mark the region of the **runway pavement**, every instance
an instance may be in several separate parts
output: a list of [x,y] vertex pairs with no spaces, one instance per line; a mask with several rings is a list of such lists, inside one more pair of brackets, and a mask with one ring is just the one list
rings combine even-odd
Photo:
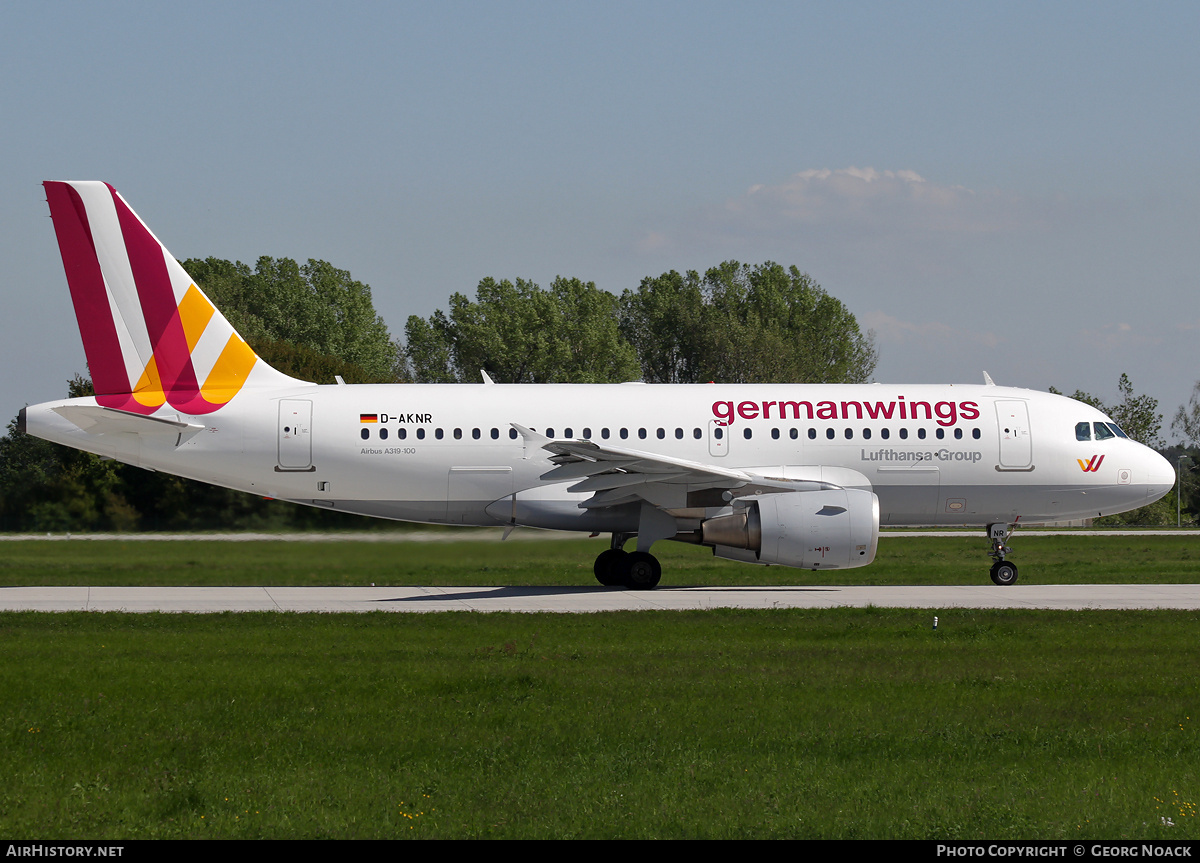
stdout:
[[686,610],[720,608],[773,608],[888,607],[937,609],[962,608],[1125,609],[1200,609],[1200,586],[1190,585],[1043,585],[999,587],[992,585],[924,587],[827,586],[823,587],[661,587],[650,592],[599,587],[12,587],[0,588],[0,610],[170,612],[208,613],[259,611],[296,612],[437,612],[442,611],[579,613],[630,610]]
[[[380,543],[484,541],[532,541],[581,539],[586,535],[580,532],[519,528],[507,535],[502,528],[459,527],[434,531],[410,530],[386,530],[351,532],[285,532],[143,533],[88,533],[0,534],[0,542],[46,541],[145,542],[355,542]],[[1200,536],[1196,529],[1093,529],[1040,527],[1020,529],[1020,538],[1079,535],[1098,536],[1154,535],[1163,536]],[[981,529],[937,530],[885,529],[880,532],[880,539],[924,537],[982,537],[987,535]]]

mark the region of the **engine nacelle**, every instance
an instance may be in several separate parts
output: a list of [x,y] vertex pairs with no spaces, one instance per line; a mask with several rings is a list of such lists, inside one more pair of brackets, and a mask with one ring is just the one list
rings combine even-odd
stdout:
[[707,520],[701,524],[702,543],[713,545],[715,555],[732,559],[813,569],[853,568],[870,564],[876,555],[879,529],[879,503],[875,493],[861,489],[838,489],[769,494],[758,497],[746,507],[731,514]]

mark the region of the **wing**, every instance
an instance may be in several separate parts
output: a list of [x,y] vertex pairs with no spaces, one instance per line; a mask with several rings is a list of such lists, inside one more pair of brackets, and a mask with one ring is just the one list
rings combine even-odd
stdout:
[[642,501],[665,510],[699,506],[724,506],[734,499],[764,494],[838,488],[834,483],[819,480],[764,476],[747,470],[724,468],[709,464],[584,440],[552,440],[515,423],[513,427],[523,436],[528,446],[536,446],[550,454],[549,459],[556,466],[539,477],[547,481],[580,480],[567,489],[571,492],[593,492],[592,496],[581,504],[581,508],[594,509]]

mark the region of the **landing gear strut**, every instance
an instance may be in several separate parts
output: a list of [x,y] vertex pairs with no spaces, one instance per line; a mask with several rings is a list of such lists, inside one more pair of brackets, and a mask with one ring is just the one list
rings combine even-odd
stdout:
[[999,586],[1008,586],[1016,583],[1018,578],[1018,570],[1015,564],[1005,560],[1006,555],[1012,550],[1006,543],[1008,539],[1017,526],[1017,520],[1010,525],[998,523],[988,525],[988,533],[993,545],[989,554],[995,561],[991,567],[990,574],[992,581]]
[[659,583],[661,576],[661,565],[653,555],[648,552],[637,551],[629,553],[625,552],[622,547],[629,538],[628,534],[613,533],[612,546],[600,554],[595,560],[594,572],[597,579],[603,586],[623,586],[633,589],[652,589]]

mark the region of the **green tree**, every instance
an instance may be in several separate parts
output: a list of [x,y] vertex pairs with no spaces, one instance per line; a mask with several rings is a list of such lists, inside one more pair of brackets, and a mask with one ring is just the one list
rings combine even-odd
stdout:
[[[36,531],[103,530],[128,530],[138,527],[140,513],[127,499],[123,478],[123,464],[103,460],[93,454],[61,446],[39,439],[20,430],[14,417],[0,441],[0,525],[6,530]],[[93,393],[88,378],[78,375],[67,383],[69,398]]]
[[1189,441],[1195,445],[1200,445],[1200,381],[1197,380],[1187,405],[1181,405],[1176,413],[1171,425],[1172,430],[1181,434],[1185,442]]
[[[398,349],[373,306],[370,287],[325,261],[311,260],[301,266],[291,259],[260,257],[253,272],[246,264],[213,258],[185,260],[182,265],[256,352],[264,359],[284,372],[295,374],[282,359],[318,367],[327,374],[330,360],[317,360],[316,354],[339,362],[347,382],[389,382],[395,380]],[[298,359],[280,345],[306,349],[309,353]],[[332,375],[317,382],[330,382]]]
[[644,278],[636,291],[626,290],[620,300],[620,330],[636,351],[641,365],[643,380],[656,383],[690,383],[704,380],[702,366],[706,351],[708,323],[703,285],[697,272],[691,271],[684,275],[671,271],[658,276]]
[[1197,381],[1187,404],[1179,407],[1171,423],[1171,430],[1180,435],[1185,445],[1173,447],[1164,454],[1180,473],[1181,479],[1183,508],[1189,511],[1192,523],[1196,523],[1200,499],[1200,381]]
[[618,299],[591,283],[559,276],[547,291],[524,279],[497,281],[489,277],[479,283],[474,302],[458,292],[451,296],[449,313],[438,310],[427,320],[412,315],[406,326],[406,355],[412,379],[422,382],[478,382],[481,368],[499,383],[579,383],[623,381],[639,377],[635,351],[622,339],[616,323]]
[[682,276],[675,271],[644,279],[636,291],[628,290],[621,297],[621,330],[638,350],[645,380],[655,382],[864,382],[870,379],[878,359],[872,334],[861,331],[853,314],[795,266],[786,269],[772,261],[753,266],[730,260],[708,270],[703,277],[693,270]]

